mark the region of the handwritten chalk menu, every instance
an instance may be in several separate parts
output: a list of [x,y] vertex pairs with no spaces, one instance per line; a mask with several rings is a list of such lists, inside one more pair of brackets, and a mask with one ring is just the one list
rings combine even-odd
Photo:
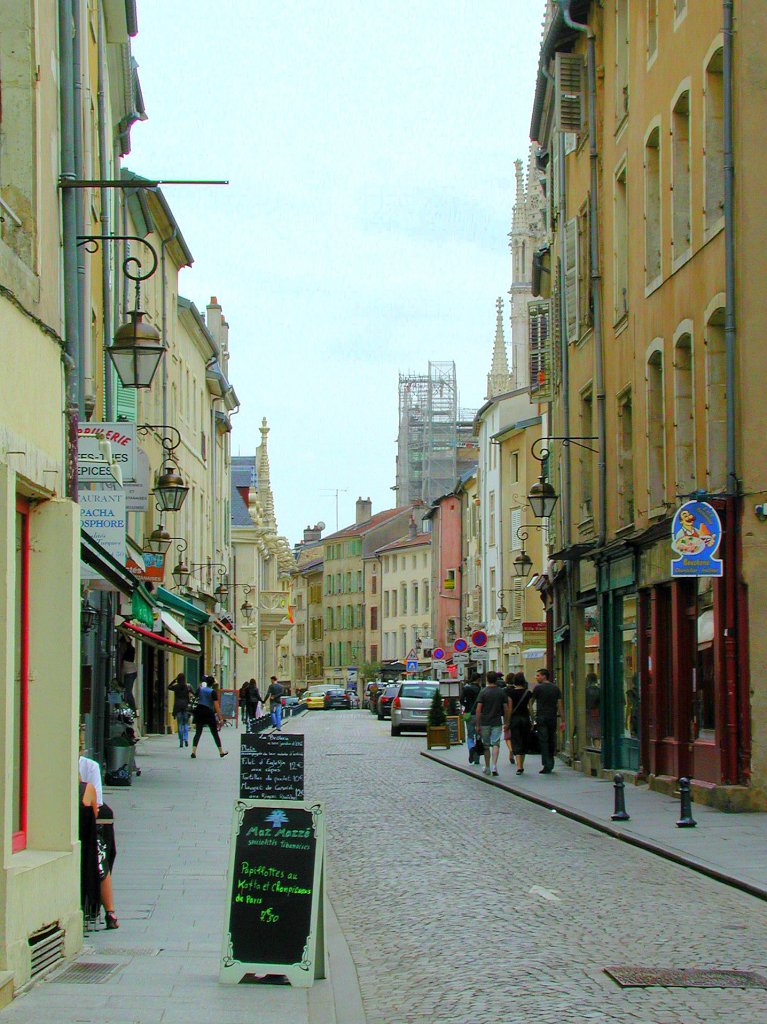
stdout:
[[325,977],[324,894],[324,816],[322,803],[240,800],[235,802],[228,879],[228,900],[219,981],[236,984],[246,975],[283,975],[294,985],[310,987],[316,977]]
[[304,734],[273,733],[266,735],[241,735],[240,764],[240,798],[247,799],[303,800],[304,795]]

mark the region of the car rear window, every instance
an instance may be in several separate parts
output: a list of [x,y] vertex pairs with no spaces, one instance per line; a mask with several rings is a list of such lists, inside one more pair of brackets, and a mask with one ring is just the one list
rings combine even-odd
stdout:
[[344,696],[346,692],[342,689],[331,689],[326,691],[327,695],[338,696]]
[[432,698],[435,691],[439,687],[435,684],[403,684],[400,693],[400,697],[415,698]]
[[396,694],[398,687],[397,685],[391,685],[386,687],[383,696],[388,697],[392,697]]

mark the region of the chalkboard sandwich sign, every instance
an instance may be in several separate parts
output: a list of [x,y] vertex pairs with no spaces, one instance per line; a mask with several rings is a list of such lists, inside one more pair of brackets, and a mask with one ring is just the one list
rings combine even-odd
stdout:
[[322,804],[299,801],[270,801],[238,800],[234,807],[228,878],[228,897],[219,981],[235,985],[250,974],[258,978],[269,976],[285,977],[293,986],[310,987],[315,979],[327,977],[324,902],[324,810]]
[[292,733],[272,733],[265,735],[242,735],[240,754],[240,798],[266,800],[304,800],[304,735]]

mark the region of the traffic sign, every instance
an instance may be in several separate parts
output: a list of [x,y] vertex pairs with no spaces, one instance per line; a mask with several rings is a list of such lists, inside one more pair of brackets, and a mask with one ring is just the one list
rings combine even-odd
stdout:
[[482,630],[475,630],[471,635],[471,639],[474,646],[480,648],[486,646],[488,637],[486,633]]
[[406,661],[416,660],[417,654],[415,649],[413,646],[407,654]]
[[408,659],[406,665],[406,669],[408,673],[415,673],[418,669],[418,664],[417,660],[413,659]]
[[468,664],[469,660],[469,652],[456,652],[453,656],[453,664],[458,665],[463,665]]
[[467,651],[468,647],[467,641],[463,638],[459,638],[455,640],[454,645],[454,651],[461,653]]
[[444,649],[438,647],[432,650],[432,656],[433,660],[439,661],[445,658],[445,653]]
[[482,650],[472,650],[471,660],[477,665],[487,665],[489,662],[489,652]]

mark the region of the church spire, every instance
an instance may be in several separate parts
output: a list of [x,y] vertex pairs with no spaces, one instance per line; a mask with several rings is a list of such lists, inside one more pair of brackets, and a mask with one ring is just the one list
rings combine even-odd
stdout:
[[260,504],[264,515],[264,525],[276,527],[273,492],[271,491],[269,461],[267,446],[267,441],[269,430],[266,419],[264,416],[260,430],[262,440],[258,450],[258,491]]
[[512,389],[506,346],[503,328],[503,299],[499,297],[496,302],[496,330],[491,370],[487,378],[487,399],[491,398],[504,393]]

